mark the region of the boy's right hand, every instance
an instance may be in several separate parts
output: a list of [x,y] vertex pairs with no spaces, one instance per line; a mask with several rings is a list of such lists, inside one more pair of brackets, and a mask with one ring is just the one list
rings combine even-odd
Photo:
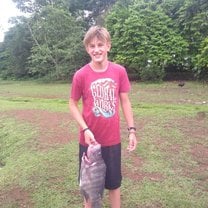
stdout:
[[88,129],[84,132],[85,142],[85,143],[89,145],[92,144],[94,145],[98,143],[97,142],[95,139],[93,134],[90,129]]

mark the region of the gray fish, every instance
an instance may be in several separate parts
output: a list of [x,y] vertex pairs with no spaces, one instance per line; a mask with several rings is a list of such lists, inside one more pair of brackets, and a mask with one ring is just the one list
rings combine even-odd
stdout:
[[92,205],[92,208],[101,208],[101,200],[103,195],[105,183],[106,166],[102,157],[101,150],[101,146],[100,144],[97,144],[93,145],[89,145],[87,151],[87,155],[84,153],[82,157],[81,167],[80,172],[80,191],[81,193],[84,197],[86,201],[90,201]]

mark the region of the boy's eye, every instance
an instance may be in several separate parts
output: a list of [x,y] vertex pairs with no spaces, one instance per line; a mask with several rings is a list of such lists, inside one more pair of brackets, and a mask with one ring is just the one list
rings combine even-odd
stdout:
[[99,47],[103,47],[105,45],[102,43],[98,43],[97,45],[93,44],[90,44],[89,47],[91,48],[95,48],[96,46]]

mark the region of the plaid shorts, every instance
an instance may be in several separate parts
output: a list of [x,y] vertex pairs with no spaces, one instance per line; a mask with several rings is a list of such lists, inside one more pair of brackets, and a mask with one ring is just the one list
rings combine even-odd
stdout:
[[[120,144],[112,145],[113,146],[102,147],[102,156],[105,162],[107,169],[106,169],[105,188],[111,190],[113,190],[119,188],[121,185],[122,178],[121,169],[121,144],[119,143]],[[83,153],[87,151],[87,147],[80,144],[79,147],[79,169],[80,171],[81,161],[81,160]]]

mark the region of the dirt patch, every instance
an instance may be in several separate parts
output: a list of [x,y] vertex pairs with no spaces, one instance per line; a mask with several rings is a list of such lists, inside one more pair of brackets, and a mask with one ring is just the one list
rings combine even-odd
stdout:
[[33,206],[29,193],[29,192],[18,187],[13,187],[13,188],[6,192],[0,192],[0,203],[3,208],[4,206],[5,205],[10,204],[14,205],[11,207],[28,208],[32,208]]
[[208,147],[206,147],[200,144],[196,144],[192,149],[191,151],[192,155],[193,156],[195,161],[196,161],[200,164],[205,165],[207,165],[207,169],[208,167]]
[[194,178],[198,181],[197,184],[200,188],[206,191],[208,191],[208,154],[208,147],[204,147],[206,146],[200,144],[196,144],[193,148],[192,146],[191,153],[193,158],[197,163],[197,165],[193,168],[191,170],[187,171],[187,175]]
[[[182,141],[183,139],[182,145],[178,140],[178,143],[170,145],[164,149],[170,157],[170,158],[174,158],[174,155],[180,154],[182,151],[186,156],[186,157],[191,159],[192,162],[187,162],[185,157],[183,161],[181,160],[174,160],[174,167],[177,167],[181,169],[180,173],[186,177],[193,178],[196,182],[195,185],[204,190],[208,191],[208,185],[207,187],[208,181],[208,142],[207,137],[208,139],[207,116],[207,112],[199,112],[192,118],[185,118],[176,120],[173,122],[177,125],[173,127],[176,128],[181,132],[183,136]],[[185,144],[187,139],[187,145]]]
[[[38,130],[39,134],[36,142],[39,149],[45,150],[46,149],[55,145],[60,144],[64,144],[68,143],[71,139],[73,139],[77,137],[75,124],[71,118],[69,113],[59,112],[50,112],[43,110],[17,110],[13,111],[10,111],[6,113],[8,117],[13,117],[18,120],[20,121],[27,122],[31,124]],[[74,130],[75,133],[73,133],[73,128]]]
[[124,176],[131,179],[135,181],[141,181],[146,178],[147,179],[153,181],[160,181],[164,180],[164,176],[162,174],[158,173],[148,173],[141,170],[144,163],[144,160],[140,157],[135,154],[130,154],[124,151],[123,152],[123,156],[124,160],[128,160],[131,159],[131,165],[132,167],[123,166],[122,168],[122,172]]
[[181,120],[178,121],[179,127],[184,133],[187,136],[195,140],[196,142],[197,140],[200,141],[200,139],[203,144],[203,139],[204,139],[208,137],[208,132],[207,123],[208,125],[207,118],[207,113],[205,112],[198,112],[195,117],[191,119],[189,118]]
[[193,148],[192,146],[191,153],[194,160],[195,161],[197,162],[197,167],[192,169],[191,171],[195,173],[198,173],[199,175],[203,175],[205,176],[206,174],[206,178],[203,179],[206,179],[208,182],[208,147],[204,147],[206,146],[200,144],[196,144]]
[[[172,130],[172,128],[177,128],[181,132],[183,136],[184,144],[188,141],[189,145],[187,145],[185,150],[180,141],[171,144],[171,141],[168,143],[165,138],[159,138],[155,140],[155,144],[166,154],[172,158],[173,165],[176,169],[181,168],[182,174],[188,177],[194,178],[199,182],[197,182],[202,189],[208,188],[208,186],[205,186],[205,183],[208,184],[208,151],[207,140],[208,136],[207,119],[207,112],[198,112],[195,117],[191,118],[190,117],[181,119],[174,119],[174,122],[166,123],[164,127],[167,131]],[[124,176],[132,179],[138,181],[140,181],[146,178],[153,181],[160,181],[164,180],[165,176],[159,173],[146,173],[141,170],[144,162],[143,159],[135,155],[131,155],[131,164],[130,169],[127,164],[123,168],[123,172]],[[183,162],[179,160],[179,162],[177,157],[182,151],[187,151],[187,157],[191,157],[196,164],[192,168],[190,163],[186,166]],[[124,160],[130,160],[128,155],[124,152],[123,153]],[[164,139],[167,142],[164,145]],[[143,124],[147,123],[147,121]],[[190,144],[190,150],[189,146]]]
[[[42,110],[11,110],[13,111],[8,111],[1,114],[1,118],[12,117],[16,119],[21,122],[27,122],[31,124],[38,132],[38,137],[33,139],[36,139],[35,144],[38,144],[35,146],[38,150],[45,151],[52,147],[61,144],[66,144],[71,140],[77,138],[75,124],[73,123],[69,113],[55,112],[50,112]],[[0,192],[0,207],[3,207],[9,204],[13,207],[26,208],[33,208],[32,200],[30,196],[30,192],[19,187],[14,186],[9,188],[6,190]],[[4,165],[0,160],[0,167]],[[34,143],[31,145],[34,149]],[[53,183],[56,182],[53,177]]]
[[[122,153],[122,157],[126,164],[127,163],[131,163],[128,165],[122,165],[122,173],[124,177],[129,178],[132,180],[137,181],[141,181],[146,178],[152,181],[161,181],[165,178],[164,177],[162,174],[158,173],[148,173],[141,170],[144,163],[144,161],[142,157],[138,156],[135,152],[129,153],[127,150],[123,149]],[[142,132],[144,127],[152,120],[149,119],[136,119],[135,122],[135,126],[137,129],[138,134],[137,132],[138,146],[139,144],[140,137],[142,137],[142,135],[140,135],[140,132]],[[121,134],[126,136],[127,137],[128,135],[126,126],[126,122],[123,120],[122,119],[121,126]]]
[[163,208],[164,207],[162,203],[158,201],[153,201],[155,202],[151,202],[151,204],[143,205],[138,205],[134,208]]
[[202,112],[198,112],[196,116],[196,119],[200,121],[205,119],[207,117],[207,113],[203,111]]

